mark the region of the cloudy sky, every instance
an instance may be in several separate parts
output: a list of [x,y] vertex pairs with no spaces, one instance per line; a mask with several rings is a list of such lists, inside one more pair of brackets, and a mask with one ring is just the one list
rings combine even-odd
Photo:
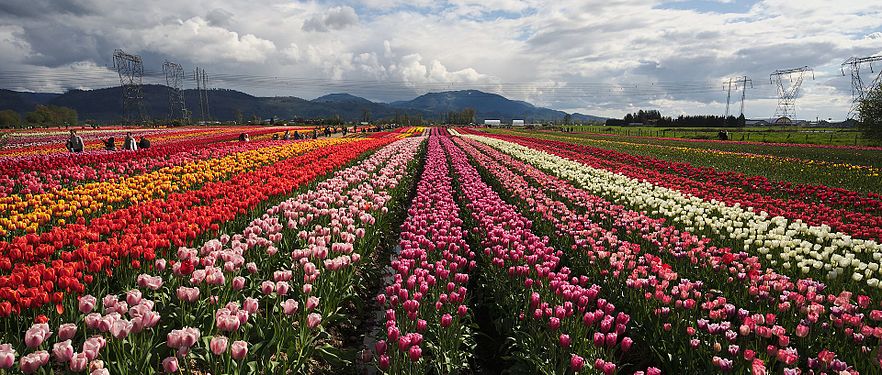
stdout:
[[[190,76],[195,65],[206,69],[214,87],[234,88],[256,95],[313,98],[330,92],[348,92],[378,101],[404,100],[426,92],[475,88],[562,110],[616,117],[639,108],[659,108],[665,114],[723,114],[727,97],[724,85],[730,77],[750,76],[754,87],[747,86],[747,117],[770,117],[775,113],[776,91],[768,76],[775,69],[813,66],[802,87],[797,109],[799,118],[845,118],[851,103],[851,80],[840,72],[840,64],[850,57],[882,54],[882,7],[869,0],[453,0],[443,1],[407,0],[323,1],[241,0],[214,1],[192,0],[3,0],[0,4],[0,87],[19,90],[60,92],[72,88],[96,88],[119,84],[113,70],[112,51],[117,48],[144,57],[145,83],[163,83],[162,64],[166,59],[182,64]],[[738,112],[739,86],[733,88],[733,112]],[[882,69],[882,63],[871,73],[868,66],[863,74],[868,80]]]

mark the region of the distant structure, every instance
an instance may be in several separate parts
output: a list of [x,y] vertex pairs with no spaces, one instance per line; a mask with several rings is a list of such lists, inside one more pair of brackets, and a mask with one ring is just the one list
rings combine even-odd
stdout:
[[181,65],[166,60],[163,65],[163,71],[165,75],[167,85],[169,92],[169,120],[177,118],[181,119],[185,122],[189,122],[189,116],[183,94],[181,90],[184,78],[184,71]]
[[744,105],[746,97],[746,88],[749,83],[752,89],[753,88],[753,84],[751,79],[746,76],[735,78],[729,78],[728,83],[728,88],[726,109],[724,117],[728,118],[730,114],[730,106],[732,90],[734,84],[736,91],[740,85],[742,92],[741,101],[741,105],[740,114],[743,115],[744,113]]
[[525,126],[525,121],[522,119],[513,119],[512,122],[512,126]]
[[[778,103],[775,114],[775,118],[781,118],[796,119],[796,101],[801,86],[807,73],[811,72],[814,81],[814,72],[812,68],[805,66],[797,68],[777,70],[770,74],[770,84],[777,84],[778,97]],[[785,83],[788,79],[790,84]]]
[[208,79],[205,70],[198,67],[195,67],[194,78],[196,82],[199,102],[201,121],[204,122],[210,121],[211,116],[210,112],[208,96]]
[[853,119],[857,114],[857,109],[860,102],[865,98],[866,94],[882,80],[882,69],[869,85],[865,85],[860,73],[863,66],[868,66],[871,73],[875,74],[872,63],[882,61],[882,55],[873,56],[860,58],[854,57],[847,59],[842,65],[842,74],[845,75],[845,69],[848,68],[850,72],[852,80],[852,86],[853,102],[848,115],[848,119]]
[[134,121],[142,122],[146,120],[143,104],[143,98],[142,83],[144,70],[142,60],[140,56],[129,54],[120,49],[115,49],[113,56],[114,66],[118,73],[122,91],[123,119],[125,123],[130,123]]
[[485,119],[484,121],[484,125],[487,126],[497,126],[501,125],[501,120],[495,119]]

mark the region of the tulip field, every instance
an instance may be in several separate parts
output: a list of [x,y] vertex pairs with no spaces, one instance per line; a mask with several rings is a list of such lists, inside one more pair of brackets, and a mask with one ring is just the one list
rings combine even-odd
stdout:
[[[414,127],[302,140],[271,139],[292,127],[215,127],[130,130],[151,140],[153,147],[136,151],[104,151],[100,140],[130,131],[123,128],[83,130],[86,152],[71,155],[64,149],[65,129],[8,131],[0,153],[0,374],[716,374],[882,374],[882,187],[876,185],[879,165],[820,156],[825,150],[811,150],[813,163],[796,161],[796,151],[750,151],[750,159],[787,166],[764,175],[748,168],[744,174],[731,163],[692,159],[710,153],[710,158],[745,157],[734,150],[664,148],[618,139],[614,141],[468,128]],[[875,156],[879,149],[838,146],[837,152]],[[803,163],[803,176],[790,179],[787,163]],[[236,141],[244,131],[252,141]]]

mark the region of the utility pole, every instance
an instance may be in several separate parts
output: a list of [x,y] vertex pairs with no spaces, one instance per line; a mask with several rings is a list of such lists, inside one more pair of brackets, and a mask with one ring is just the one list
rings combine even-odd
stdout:
[[742,93],[741,102],[740,115],[744,116],[744,110],[746,95],[746,89],[748,82],[751,86],[752,89],[753,87],[752,80],[747,77],[748,76],[743,76],[741,85],[742,87]]
[[872,63],[882,61],[882,55],[873,56],[860,58],[854,57],[847,59],[842,65],[842,74],[845,75],[845,68],[848,67],[851,73],[852,83],[853,103],[848,114],[848,118],[854,118],[857,113],[857,109],[861,101],[865,98],[866,94],[882,80],[882,69],[870,85],[865,85],[860,74],[861,69],[863,65],[868,65],[871,73],[875,74]]
[[181,87],[184,79],[184,72],[182,66],[173,62],[165,61],[163,65],[163,71],[165,75],[167,85],[169,92],[169,120],[179,118],[186,123],[188,119],[186,105]]
[[114,66],[118,73],[122,92],[121,97],[123,109],[123,118],[125,123],[129,123],[135,120],[143,123],[146,119],[143,106],[143,101],[142,82],[144,69],[142,60],[140,56],[129,54],[120,49],[115,49],[113,56]]
[[[796,114],[796,100],[801,86],[807,73],[811,72],[814,81],[814,72],[812,68],[806,66],[797,68],[777,70],[770,74],[770,84],[777,84],[778,98],[778,103],[775,114],[775,118],[787,118],[791,120],[795,120]],[[790,83],[788,86],[785,82],[785,79],[789,79]]]
[[726,105],[726,109],[725,113],[724,118],[728,118],[729,116],[730,108],[730,104],[732,87],[733,79],[729,77],[728,84],[727,101]]

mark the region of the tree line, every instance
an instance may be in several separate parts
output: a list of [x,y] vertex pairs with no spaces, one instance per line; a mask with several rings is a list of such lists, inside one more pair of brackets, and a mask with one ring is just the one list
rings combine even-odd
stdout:
[[18,112],[11,110],[6,110],[0,111],[0,128],[17,128],[27,126],[43,127],[44,126],[74,126],[78,124],[78,114],[76,110],[66,107],[50,105],[37,105],[34,111],[26,113],[23,119]]
[[691,116],[681,115],[675,118],[662,116],[659,110],[639,110],[638,112],[626,114],[622,119],[607,119],[606,126],[626,126],[636,124],[647,126],[670,127],[719,127],[728,128],[741,127],[745,126],[746,120],[743,114],[738,117],[732,116],[699,115]]

